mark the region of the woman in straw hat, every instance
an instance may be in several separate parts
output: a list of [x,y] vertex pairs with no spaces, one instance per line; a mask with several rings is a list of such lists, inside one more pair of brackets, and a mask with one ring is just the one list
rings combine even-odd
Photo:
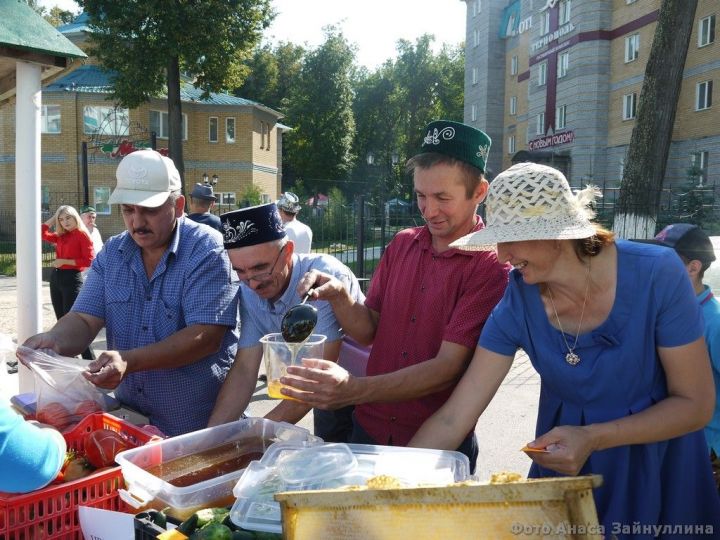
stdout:
[[711,419],[714,397],[710,363],[704,343],[702,317],[681,259],[670,249],[613,239],[613,234],[590,221],[594,213],[588,208],[598,193],[590,187],[573,196],[564,175],[551,167],[523,162],[498,175],[490,187],[487,199],[488,227],[457,240],[453,246],[468,250],[497,250],[499,261],[514,265],[506,293],[486,323],[471,364],[448,402],[419,429],[409,445],[453,449],[475,424],[509,370],[517,347],[525,350],[542,379],[536,437],[529,445],[527,453],[533,462],[529,475],[535,477],[597,473],[604,477],[603,486],[594,491],[598,512],[607,535],[635,536],[633,525],[684,525],[720,532],[720,500],[712,482],[702,427]]

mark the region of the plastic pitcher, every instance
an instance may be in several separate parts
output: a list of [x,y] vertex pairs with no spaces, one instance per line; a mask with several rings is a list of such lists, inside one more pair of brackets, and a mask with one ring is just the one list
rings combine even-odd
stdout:
[[313,334],[303,343],[287,343],[280,332],[264,335],[260,340],[263,345],[263,353],[268,385],[268,397],[276,399],[293,399],[283,395],[280,391],[283,386],[279,379],[286,375],[288,365],[301,365],[304,358],[323,358],[325,335]]

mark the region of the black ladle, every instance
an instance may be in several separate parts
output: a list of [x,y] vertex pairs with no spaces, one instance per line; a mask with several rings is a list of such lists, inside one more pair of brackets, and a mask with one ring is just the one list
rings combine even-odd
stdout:
[[281,333],[285,341],[289,343],[302,343],[311,335],[317,323],[318,317],[317,309],[313,306],[305,303],[311,294],[309,290],[300,304],[295,305],[288,309],[281,322]]

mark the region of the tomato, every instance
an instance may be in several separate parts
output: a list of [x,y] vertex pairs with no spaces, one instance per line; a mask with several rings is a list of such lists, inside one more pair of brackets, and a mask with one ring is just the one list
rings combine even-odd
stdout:
[[60,430],[61,430],[73,423],[73,418],[71,414],[65,406],[58,402],[52,402],[43,406],[37,413],[36,417],[39,422],[50,425]]
[[63,470],[63,481],[68,482],[85,477],[93,473],[94,469],[88,462],[88,460],[83,457],[74,457]]
[[116,432],[106,429],[100,429],[87,434],[84,439],[84,451],[89,463],[96,467],[104,467],[113,465],[115,461],[115,457],[118,453],[131,447],[123,437]]
[[75,409],[75,415],[81,419],[93,413],[102,411],[101,407],[93,400],[84,400],[77,405]]

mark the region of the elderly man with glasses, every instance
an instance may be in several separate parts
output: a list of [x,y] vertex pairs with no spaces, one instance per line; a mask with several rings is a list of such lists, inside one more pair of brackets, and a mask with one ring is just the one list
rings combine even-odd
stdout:
[[[254,391],[263,352],[259,339],[266,334],[280,332],[282,318],[288,309],[302,301],[296,290],[300,278],[307,272],[314,269],[330,274],[337,278],[356,301],[362,302],[364,297],[354,273],[335,258],[325,254],[297,254],[293,241],[288,238],[276,204],[271,203],[226,213],[220,216],[224,243],[233,268],[241,281],[239,294],[241,330],[237,356],[218,397],[209,425],[216,425],[238,419],[246,408]],[[328,337],[324,347],[324,359],[336,362],[342,355],[343,333],[328,302],[319,301],[314,303],[318,311],[318,322],[314,332]],[[351,407],[336,411],[315,411],[314,418],[315,434],[327,441],[344,442],[352,429]],[[265,416],[269,419],[294,423],[306,416],[311,407],[300,402],[284,400]]]

